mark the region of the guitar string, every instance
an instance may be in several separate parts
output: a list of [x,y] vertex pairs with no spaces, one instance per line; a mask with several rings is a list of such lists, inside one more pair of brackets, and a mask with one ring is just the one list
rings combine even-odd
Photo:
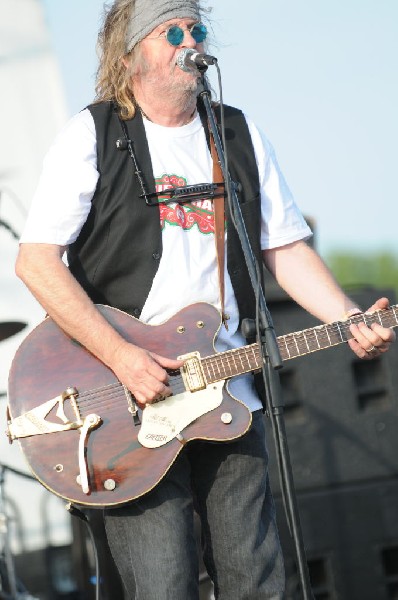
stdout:
[[[282,336],[281,345],[286,346],[291,349],[297,345],[305,348],[307,344],[315,342],[314,350],[318,349],[318,342],[326,343],[326,346],[332,346],[347,341],[353,337],[349,331],[350,324],[364,322],[368,324],[372,324],[380,321],[377,313],[370,315],[361,315],[348,321],[322,325],[318,328],[308,329],[298,332]],[[394,326],[393,320],[387,317],[392,315],[383,315],[384,319],[380,319],[384,326]],[[312,351],[308,348],[307,352]],[[398,321],[395,317],[396,321],[398,325]]]
[[[125,400],[127,400],[124,386],[120,382],[116,382],[113,385],[113,389],[110,389],[110,386],[101,387],[96,389],[88,390],[82,393],[79,399],[82,399],[84,403],[90,404],[91,406],[95,406],[91,401],[94,397],[97,405],[103,404],[116,397],[121,397]],[[180,393],[186,389],[183,385],[174,385],[173,381],[173,387],[176,393]],[[135,400],[133,395],[131,395],[132,400]]]
[[[369,324],[380,321],[378,312],[371,315],[360,315],[345,322],[338,322],[330,324],[321,325],[314,329],[308,329],[283,336],[278,340],[279,345],[282,352],[288,351],[289,356],[309,353],[323,347],[328,347],[346,342],[351,338],[349,327],[353,323],[367,322]],[[249,346],[232,350],[208,357],[202,360],[210,375],[215,380],[225,378],[232,375],[255,369],[260,367],[260,356],[258,346],[254,344]],[[385,326],[390,323],[389,315],[382,314],[382,321]],[[394,325],[392,318],[390,325]],[[394,319],[398,322],[394,314]]]
[[[316,333],[310,329],[281,336],[278,340],[278,344],[281,352],[287,351],[289,356],[294,355],[306,354],[316,350],[333,346],[347,341],[351,338],[348,327],[329,326],[325,325],[323,331],[317,329]],[[260,367],[260,362],[258,347],[253,345],[237,350],[229,351],[204,359],[210,364],[214,375],[217,371],[222,377],[222,373],[228,373],[235,374],[255,369]],[[234,364],[225,365],[225,361],[229,357]],[[251,355],[254,351],[254,362]]]
[[[112,405],[112,400],[121,399],[127,401],[125,389],[119,381],[114,382],[114,383],[84,391],[78,395],[77,400],[78,406],[85,409],[90,408],[90,410],[102,408],[107,408]],[[173,390],[177,394],[185,390],[185,386],[181,375],[173,375],[172,386]],[[133,395],[132,398],[134,400]]]
[[[287,350],[289,355],[306,354],[321,348],[336,345],[347,341],[352,338],[349,328],[351,324],[363,322],[370,324],[380,321],[383,325],[395,326],[398,322],[395,312],[398,304],[385,311],[377,311],[371,315],[360,314],[344,322],[338,322],[321,325],[313,329],[309,329],[281,336],[278,341],[281,351]],[[221,378],[227,373],[231,376],[246,370],[251,370],[260,366],[260,359],[258,346],[254,344],[243,348],[236,349],[208,357],[202,360],[215,375],[217,371]],[[250,359],[254,353],[254,365]],[[224,364],[229,359],[233,364]]]
[[[278,341],[282,351],[287,350],[290,356],[304,348],[304,353],[311,352],[309,345],[315,342],[316,346],[314,350],[322,343],[327,342],[326,347],[347,341],[348,338],[344,339],[342,333],[346,336],[350,333],[349,328],[352,323],[364,322],[371,324],[382,320],[383,324],[390,323],[389,317],[393,317],[398,324],[398,320],[394,311],[398,304],[386,311],[388,315],[381,315],[384,319],[379,319],[380,310],[370,315],[361,314],[343,322],[322,325],[316,328],[293,333],[282,336]],[[260,366],[260,355],[257,343],[249,346],[206,357],[202,361],[204,367],[207,371],[207,378],[208,382],[226,378],[245,371],[250,371]],[[125,391],[123,385],[118,381],[109,385],[87,390],[78,396],[79,404],[90,405],[90,408],[103,407],[111,401],[119,398],[126,399]],[[173,391],[180,393],[186,389],[181,375],[173,375]],[[330,338],[335,335],[339,336],[335,342]],[[255,364],[250,361],[254,358]],[[395,325],[391,320],[391,326]],[[230,362],[225,363],[225,359]],[[241,363],[237,366],[236,362]]]
[[[346,342],[353,337],[350,333],[349,328],[351,324],[363,322],[370,324],[381,321],[384,325],[396,326],[398,320],[393,310],[396,306],[390,308],[387,312],[389,314],[380,314],[380,310],[370,315],[361,314],[345,322],[339,322],[321,325],[315,328],[292,333],[281,336],[278,341],[281,351],[287,350],[289,355],[294,354],[306,354],[321,348],[335,345]],[[237,358],[245,371],[246,367],[244,363],[247,361],[247,365],[253,368],[259,367],[259,355],[258,348],[255,344],[239,349],[233,350],[206,358],[205,361],[211,364],[213,372],[218,371],[222,374],[228,372],[241,372],[241,369],[232,369],[230,365],[224,366],[225,359],[230,357],[235,364]],[[255,365],[252,364],[247,354],[255,352]],[[396,324],[392,321],[394,317]]]

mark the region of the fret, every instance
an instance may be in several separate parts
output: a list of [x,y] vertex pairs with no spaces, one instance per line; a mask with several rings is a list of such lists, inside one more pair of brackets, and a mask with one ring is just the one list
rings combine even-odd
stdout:
[[239,370],[238,365],[236,359],[236,354],[235,352],[231,352],[230,354],[233,360],[234,369],[234,373],[237,374],[239,373]]
[[288,359],[290,358],[285,336],[279,336],[281,337],[277,338],[277,342],[281,357],[283,361]]
[[243,354],[245,361],[245,370],[251,370],[252,368],[251,362],[249,359],[249,353],[246,351],[244,351],[240,354]]
[[296,346],[297,352],[299,356],[300,354],[300,350],[298,344],[297,338],[295,337],[299,334],[292,334],[293,339]]
[[207,362],[208,367],[211,367],[211,373],[209,370],[209,379],[210,381],[214,381],[216,380],[214,368],[212,360],[207,361]]
[[340,336],[338,336],[336,332],[335,327],[333,324],[329,324],[324,326],[327,333],[330,345],[331,346],[336,345],[336,344],[341,342],[341,340]]
[[[306,329],[302,331],[294,332],[277,338],[278,347],[283,361],[346,342],[352,337],[349,328],[352,323],[357,324],[361,322],[368,324],[378,322],[385,327],[394,327],[398,325],[398,305],[369,314],[361,313],[346,321],[339,321]],[[230,350],[207,357],[202,359],[202,366],[206,376],[207,383],[218,381],[242,374],[257,370],[261,367],[262,356],[257,343],[248,346]]]
[[241,373],[241,369],[238,352],[238,349],[234,350],[231,350],[230,353],[229,353],[233,360],[233,370],[234,374],[239,374]]
[[292,337],[294,342],[295,348],[296,353],[297,351],[297,356],[300,356],[301,354],[300,348],[298,340],[298,336],[300,335],[300,332],[296,332],[292,334]]
[[216,357],[215,364],[216,370],[218,378],[219,378],[222,374],[220,367],[221,363],[219,359],[217,358]]
[[240,370],[237,365],[235,357],[235,353],[230,353],[229,352],[227,362],[228,360],[228,365],[229,369],[228,373],[231,375],[239,374]]
[[321,349],[321,346],[319,340],[318,333],[318,329],[322,328],[322,326],[314,328],[314,332],[316,340],[318,347],[318,349]]
[[[258,369],[261,365],[261,361],[259,349],[258,344],[253,344],[246,347],[245,355],[247,363],[246,372],[251,370]],[[253,358],[253,362],[250,359],[251,354]]]
[[[260,363],[258,353],[256,350],[256,344],[245,347],[234,349],[202,359],[202,365],[208,376],[206,378],[208,383],[228,378],[255,370],[260,367]],[[249,360],[252,355],[253,361]]]
[[299,337],[300,343],[300,353],[302,354],[306,354],[310,352],[308,345],[306,333],[305,331],[302,331]]
[[284,336],[283,338],[285,346],[288,356],[288,358],[292,358],[290,354],[289,345],[288,347],[287,340],[287,336]]
[[286,337],[286,341],[290,350],[289,353],[290,358],[293,358],[299,356],[299,351],[297,347],[297,344],[295,339],[294,334],[289,334],[284,337]]
[[391,327],[395,327],[398,323],[397,313],[398,307],[398,305],[394,305],[396,306],[391,307],[391,310],[385,313],[381,314],[383,323],[385,323],[385,326]]
[[242,369],[243,373],[245,371],[245,367],[246,368],[242,359],[242,353],[240,352],[238,353]]
[[307,336],[307,335],[306,331],[303,331],[303,336],[306,346],[308,353],[311,352],[308,341]]
[[340,335],[341,342],[344,342],[345,340],[342,333],[341,329],[340,322],[337,322],[337,326],[339,337]]
[[327,345],[331,346],[332,344],[329,333],[328,327],[326,326],[324,326],[324,330],[325,330],[327,335],[329,344]]
[[253,359],[253,365],[257,368],[261,367],[260,366],[260,362],[259,360],[258,353],[256,352],[256,348],[254,344],[251,346],[251,350]]
[[219,355],[215,355],[213,358],[215,376],[217,380],[224,379],[228,374],[228,364],[224,362],[224,360]]
[[230,353],[226,353],[226,360],[228,368],[228,372],[232,374],[233,372],[230,360]]
[[314,328],[311,335],[312,335],[312,345],[311,352],[313,352],[319,350],[321,347],[319,338],[318,333],[318,328]]
[[209,361],[205,360],[202,360],[201,364],[203,369],[206,382],[206,383],[210,383],[211,379],[212,380],[209,367]]
[[224,355],[226,360],[226,365],[223,366],[227,369],[228,375],[229,373],[231,377],[232,376],[237,373],[236,372],[236,365],[233,352],[230,351],[223,353],[221,358],[221,360]]

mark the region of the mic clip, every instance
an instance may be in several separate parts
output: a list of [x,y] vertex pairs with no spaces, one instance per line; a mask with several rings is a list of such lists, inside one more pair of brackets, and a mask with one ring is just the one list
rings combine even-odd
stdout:
[[120,151],[124,151],[128,149],[129,144],[131,144],[131,140],[129,139],[117,139],[115,144],[117,149]]

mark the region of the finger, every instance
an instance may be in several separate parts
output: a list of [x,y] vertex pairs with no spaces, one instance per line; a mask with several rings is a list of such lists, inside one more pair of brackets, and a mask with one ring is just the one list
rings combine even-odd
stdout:
[[[149,353],[152,360],[152,364],[149,372],[156,378],[160,381],[167,385],[169,381],[169,375],[168,371],[174,371],[180,369],[183,365],[185,361],[171,359],[158,355],[155,353]],[[168,394],[166,395],[171,395],[171,390],[168,389]]]
[[150,353],[150,354],[156,362],[164,368],[173,370],[181,368],[183,366],[184,362],[183,360],[171,359],[155,353]]
[[352,350],[358,357],[362,359],[369,360],[375,357],[375,354],[370,353],[365,350],[355,339],[351,339],[347,341],[349,345]]
[[376,356],[379,352],[379,348],[373,345],[368,349],[366,351],[369,355],[374,356]]
[[391,329],[385,328],[377,324],[373,323],[369,329],[363,322],[358,327],[358,332],[355,334],[355,326],[354,329],[353,334],[355,338],[368,353],[386,352],[389,348],[391,344],[395,339],[395,332]]
[[378,323],[374,323],[371,325],[371,329],[379,336],[381,341],[380,344],[376,344],[377,346],[381,346],[385,343],[389,344],[388,345],[396,340],[396,334],[394,330],[389,328],[385,328]]
[[369,352],[383,343],[383,341],[377,333],[370,328],[364,323],[359,323],[358,325],[354,324],[350,325],[350,330],[355,339],[365,351]]
[[170,387],[152,378],[148,378],[143,382],[141,382],[139,386],[131,386],[130,390],[139,404],[144,406],[151,403],[158,401],[171,395],[172,391]]
[[383,297],[379,299],[365,312],[370,313],[379,310],[387,309],[389,306],[389,302],[388,298],[384,297]]
[[154,380],[167,384],[169,376],[166,370],[167,364],[162,366],[162,362],[168,363],[171,362],[174,368],[174,363],[180,364],[178,361],[171,361],[154,353],[148,352],[146,355],[146,359],[142,367],[142,373],[144,377],[148,375],[154,378]]
[[376,357],[383,353],[387,352],[390,346],[390,342],[385,342],[379,338],[374,340],[376,342],[372,345],[369,341],[365,342],[359,342],[354,338],[348,341],[350,348],[361,358],[371,359]]

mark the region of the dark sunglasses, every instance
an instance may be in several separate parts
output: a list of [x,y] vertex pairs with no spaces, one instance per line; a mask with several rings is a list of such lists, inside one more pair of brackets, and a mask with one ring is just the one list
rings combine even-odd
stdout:
[[173,25],[168,28],[165,32],[161,33],[159,37],[164,35],[169,43],[173,46],[177,47],[182,43],[184,39],[185,31],[189,31],[196,43],[201,43],[206,39],[207,35],[207,29],[205,25],[201,23],[197,23],[192,26],[184,29],[177,25]]

